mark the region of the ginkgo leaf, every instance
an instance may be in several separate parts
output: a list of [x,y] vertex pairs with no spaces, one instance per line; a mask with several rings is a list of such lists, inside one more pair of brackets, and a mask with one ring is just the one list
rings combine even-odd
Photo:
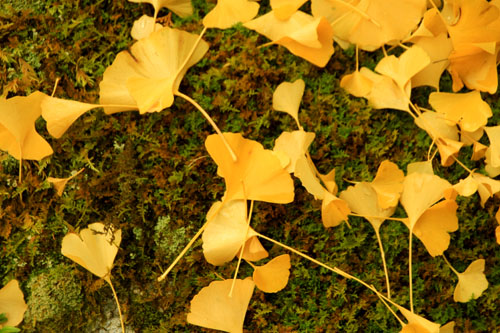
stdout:
[[323,174],[319,173],[318,175],[325,186],[326,188],[331,194],[336,195],[338,191],[338,187],[335,181],[335,169],[334,167],[331,171],[326,174]]
[[306,156],[300,156],[296,161],[294,175],[299,178],[302,184],[310,194],[312,194],[316,200],[323,200],[325,197],[325,192],[328,192],[321,184],[319,180],[316,176],[312,166]]
[[224,204],[221,202],[214,203],[207,214],[207,221],[209,221],[202,235],[203,245],[203,251],[205,258],[210,264],[218,266],[230,261],[238,254],[242,245],[250,238],[257,235],[252,228],[247,228],[246,204],[246,200],[232,200]]
[[90,110],[99,106],[100,105],[78,102],[79,101],[68,100],[47,96],[42,99],[41,106],[41,115],[46,120],[48,132],[55,138],[60,138],[66,131],[81,115]]
[[0,323],[0,328],[7,326],[16,326],[22,322],[24,314],[28,307],[24,299],[24,295],[19,286],[19,282],[16,280],[10,280],[4,287],[0,289],[0,314],[5,314],[7,318],[7,321],[3,323]]
[[416,27],[420,20],[426,9],[426,0],[375,0],[353,1],[348,2],[344,5],[337,1],[319,0],[312,2],[312,12],[315,17],[325,16],[331,24],[337,38],[338,38],[353,44],[357,44],[359,48],[369,51],[373,51],[379,48],[384,44],[397,42],[408,36],[411,31]]
[[298,79],[292,83],[288,82],[282,82],[276,89],[273,94],[273,109],[287,113],[293,117],[300,128],[300,122],[299,124],[298,114],[299,108],[304,91],[305,87],[305,83],[302,79]]
[[40,160],[52,154],[53,150],[43,137],[38,134],[35,128],[35,122],[40,116],[42,111],[40,105],[46,95],[37,91],[26,97],[18,96],[6,99],[0,97],[0,149],[6,151],[12,156],[18,160]]
[[375,179],[370,184],[377,194],[378,204],[382,210],[392,207],[396,207],[399,201],[400,196],[403,189],[404,172],[399,169],[397,165],[385,159],[379,166]]
[[281,152],[285,154],[289,157],[290,161],[285,169],[290,173],[296,172],[295,171],[297,160],[304,157],[308,150],[308,148],[314,139],[316,134],[312,132],[298,131],[291,132],[284,132],[276,139],[273,151],[277,152]]
[[409,105],[410,86],[408,85],[406,90],[401,90],[400,88],[392,78],[378,74],[363,66],[360,70],[361,75],[372,82],[371,87],[372,87],[368,94],[362,97],[367,99],[372,107],[376,109],[382,109],[386,108],[409,111]]
[[447,323],[447,324],[442,326],[439,324],[432,322],[417,314],[397,304],[393,303],[404,316],[408,320],[408,324],[403,325],[403,330],[399,332],[410,333],[453,333],[454,322]]
[[272,151],[264,149],[262,145],[255,141],[243,138],[242,134],[232,133],[222,133],[237,156],[237,161],[233,160],[220,137],[214,134],[207,137],[205,145],[208,152],[218,166],[217,174],[224,178],[226,183],[226,187],[225,200],[244,199],[270,202],[275,203],[288,203],[293,201],[294,195],[294,188],[293,181],[289,173],[283,169],[278,158],[274,155]]
[[484,273],[485,265],[485,259],[479,259],[472,262],[463,273],[459,273],[457,274],[459,281],[454,291],[453,298],[455,302],[467,302],[472,299],[476,299],[480,297],[482,293],[486,290],[488,286],[488,282]]
[[353,186],[349,186],[345,191],[340,192],[339,198],[347,202],[351,211],[357,214],[364,215],[376,231],[378,233],[382,224],[386,219],[376,217],[390,217],[394,213],[396,206],[389,207],[384,209],[379,206],[377,193],[370,183],[364,182],[360,182]]
[[244,259],[248,261],[258,261],[265,258],[269,256],[268,252],[265,249],[262,245],[257,236],[253,236],[248,239],[247,240],[245,244],[244,250],[242,255],[242,259]]
[[248,0],[218,0],[216,5],[203,19],[203,25],[208,28],[212,28],[227,29],[239,22],[245,23],[253,19],[258,14],[259,8],[259,4],[256,2]]
[[466,179],[461,179],[458,183],[453,186],[458,193],[463,196],[469,196],[473,194],[478,190],[481,200],[481,206],[484,207],[486,201],[496,193],[500,192],[500,181],[491,178],[475,172],[473,172]]
[[413,229],[418,220],[426,210],[443,197],[446,189],[451,188],[451,184],[447,181],[435,175],[416,173],[411,173],[413,174],[407,175],[403,183],[403,191],[401,195],[401,203],[408,215],[409,221],[409,228]]
[[147,15],[143,15],[133,23],[133,26],[131,30],[131,37],[135,39],[135,40],[139,40],[147,37],[156,30],[160,30],[163,26],[159,23],[155,23],[155,18]]
[[289,278],[291,265],[290,262],[290,257],[288,254],[284,254],[277,257],[262,266],[257,266],[254,268],[253,277],[256,286],[261,290],[267,293],[274,293],[279,291],[286,287]]
[[186,17],[192,15],[193,11],[191,0],[129,0],[130,2],[143,3],[150,3],[154,8],[156,15],[161,8],[165,7],[172,11],[176,14],[181,17]]
[[284,46],[292,53],[303,58],[319,67],[324,67],[328,62],[334,52],[333,43],[333,31],[328,21],[324,18],[315,18],[310,15],[300,11],[295,12],[288,20],[282,21],[276,18],[273,11],[244,24],[245,27],[254,30],[272,40],[271,44],[278,44]]
[[326,228],[333,227],[340,225],[342,221],[348,221],[348,216],[351,212],[348,203],[343,200],[338,198],[334,195],[327,191],[325,191],[325,196],[322,202],[322,206],[321,210],[322,216],[322,220],[323,224]]
[[481,94],[477,91],[472,91],[472,92],[460,94],[436,92],[430,94],[429,98],[429,102],[436,111],[445,115],[445,119],[459,124],[462,129],[469,132],[473,132],[486,125],[488,118],[492,116],[492,112],[489,105],[481,99]]
[[[493,145],[489,145],[491,146],[487,148],[485,152],[485,171],[487,172],[489,176],[494,178],[495,177],[499,175],[500,175],[500,166],[497,166],[493,165],[493,160],[492,156],[493,152],[493,148],[492,150]],[[498,149],[496,147],[494,153],[498,153]]]
[[71,176],[66,178],[62,178],[48,177],[47,180],[48,182],[52,183],[57,192],[56,192],[58,196],[62,196],[62,194],[66,185],[70,180],[74,178],[82,172],[86,168],[82,168]]
[[482,144],[479,142],[474,142],[473,147],[473,153],[471,157],[471,160],[476,161],[481,159],[485,157],[486,150],[489,148],[487,146]]
[[104,107],[105,112],[109,114],[117,112],[138,109],[141,114],[148,112],[157,112],[172,105],[174,98],[174,94],[178,89],[181,81],[188,69],[201,59],[208,49],[208,44],[200,39],[192,55],[188,58],[199,39],[198,35],[175,29],[165,27],[138,41],[130,47],[130,53],[124,50],[118,54],[111,66],[106,69],[103,75],[103,79],[100,84],[100,102]]
[[491,127],[485,127],[485,130],[490,142],[490,156],[491,166],[496,167],[500,167],[500,126],[493,126]]
[[418,162],[413,162],[407,165],[407,175],[409,175],[415,173],[420,173],[425,174],[434,175],[432,164],[432,160],[426,160],[428,161]]
[[443,200],[428,209],[422,214],[413,227],[408,226],[412,231],[412,233],[420,239],[431,256],[442,255],[444,251],[448,248],[450,241],[450,237],[449,233],[458,230],[458,220],[456,213],[458,206],[454,200]]
[[121,230],[117,230],[113,232],[110,230],[105,231],[105,224],[98,222],[89,225],[88,228],[81,230],[79,235],[74,233],[69,233],[63,238],[61,251],[63,255],[69,258],[94,274],[102,278],[110,283],[110,275],[114,260],[118,250],[121,240]]
[[385,57],[381,60],[379,62],[375,68],[375,71],[381,74],[391,78],[397,83],[401,90],[405,90],[412,77],[414,76],[423,69],[430,63],[430,58],[426,52],[421,48],[417,46],[413,46],[403,53],[398,58],[392,55]]
[[354,72],[343,76],[340,82],[340,86],[346,90],[352,95],[358,97],[367,97],[370,92],[373,88],[374,82],[363,74],[363,73],[359,71]]
[[209,286],[202,288],[198,294],[194,296],[191,301],[190,312],[187,316],[187,321],[192,324],[203,327],[234,333],[239,333],[243,332],[243,325],[248,305],[254,291],[255,283],[250,279],[241,280],[236,278],[233,291],[230,297],[229,294],[233,280],[215,281],[211,282]]
[[280,20],[286,20],[296,12],[307,0],[270,0],[270,4],[275,16]]

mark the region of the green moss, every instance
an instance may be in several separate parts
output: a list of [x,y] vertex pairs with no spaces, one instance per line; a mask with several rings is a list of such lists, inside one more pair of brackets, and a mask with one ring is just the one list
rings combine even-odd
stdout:
[[83,305],[84,295],[82,289],[82,285],[75,273],[73,268],[64,264],[60,264],[32,277],[28,282],[27,287],[29,293],[27,297],[28,310],[25,315],[26,328],[31,327],[34,331],[49,330],[49,331],[58,330],[64,327],[69,330],[77,321],[67,319],[71,317],[79,317]]

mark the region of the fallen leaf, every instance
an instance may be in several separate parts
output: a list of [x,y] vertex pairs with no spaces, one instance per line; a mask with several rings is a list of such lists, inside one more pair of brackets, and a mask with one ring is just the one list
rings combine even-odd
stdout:
[[269,256],[268,252],[265,249],[262,245],[257,236],[252,236],[254,237],[251,237],[246,241],[243,253],[242,258],[248,261],[258,261],[265,258]]
[[6,99],[0,97],[0,149],[6,151],[17,160],[40,160],[52,154],[53,150],[43,137],[39,135],[35,128],[35,121],[41,116],[41,102],[46,95],[37,91],[26,97],[18,96]]
[[203,245],[203,251],[205,258],[210,264],[218,266],[230,261],[238,254],[242,245],[248,240],[256,235],[255,231],[251,228],[247,228],[247,223],[246,208],[247,202],[243,200],[233,200],[225,203],[219,202],[214,203],[207,214],[207,221],[209,221],[202,235]]
[[290,257],[288,254],[284,254],[277,257],[262,266],[258,266],[254,268],[253,277],[256,286],[261,290],[267,293],[274,293],[279,291],[285,288],[288,282],[290,271],[289,271],[291,266],[290,261]]
[[143,15],[133,23],[133,26],[131,30],[131,37],[135,39],[135,40],[139,40],[147,37],[156,30],[160,30],[163,26],[159,23],[155,23],[155,18],[147,15]]
[[459,273],[457,274],[459,281],[454,291],[453,298],[455,302],[462,302],[464,303],[469,301],[472,299],[476,299],[480,297],[482,293],[486,290],[488,286],[488,282],[484,273],[485,263],[485,259],[479,259],[472,262],[463,273]]
[[181,17],[186,17],[192,15],[193,11],[191,0],[129,0],[130,2],[141,3],[150,3],[154,7],[155,13],[155,18],[160,9],[165,7],[172,11],[176,14]]
[[111,284],[110,279],[111,269],[121,241],[121,230],[117,230],[113,232],[111,230],[105,231],[104,224],[97,222],[89,225],[88,228],[81,230],[79,235],[74,233],[69,233],[63,238],[61,251],[63,255],[69,258],[95,275],[105,280]]
[[229,294],[233,280],[215,281],[211,282],[209,286],[202,288],[198,294],[191,299],[190,311],[187,317],[187,321],[194,325],[234,333],[239,333],[243,332],[243,324],[249,302],[254,290],[255,284],[251,279],[236,279],[234,288],[231,298]]
[[199,41],[192,55],[186,60],[199,39],[198,35],[175,29],[165,27],[138,41],[130,47],[130,51],[123,51],[119,53],[112,64],[105,70],[100,86],[100,104],[104,106],[104,111],[108,114],[123,111],[138,109],[141,114],[148,112],[158,112],[171,106],[181,81],[187,70],[201,59],[208,49],[208,45],[204,40]]
[[384,160],[379,167],[375,179],[370,184],[376,192],[378,200],[378,204],[382,210],[392,207],[397,207],[401,193],[403,189],[404,172],[398,168],[398,166],[388,160]]
[[333,43],[333,31],[328,21],[324,18],[315,18],[310,15],[300,11],[295,12],[288,20],[284,21],[277,19],[273,11],[272,11],[244,24],[245,27],[254,30],[272,40],[271,44],[278,44],[284,46],[292,53],[307,60],[318,67],[325,67],[334,52]]
[[244,23],[253,19],[258,13],[259,9],[259,5],[257,2],[246,0],[218,0],[216,5],[203,19],[203,25],[208,28],[213,28],[226,29],[240,22]]
[[242,134],[232,133],[222,133],[237,156],[237,161],[233,160],[221,139],[218,135],[214,134],[207,137],[205,144],[207,151],[218,166],[217,174],[225,179],[226,185],[225,200],[244,199],[270,202],[275,203],[288,203],[293,201],[294,195],[294,187],[292,178],[286,170],[282,168],[279,159],[274,155],[272,151],[264,149],[262,145],[255,141],[243,138]]
[[3,323],[0,323],[0,328],[8,326],[16,326],[22,322],[24,314],[28,307],[24,299],[24,295],[19,286],[19,282],[16,280],[10,280],[4,287],[0,289],[0,314],[5,314],[7,318],[7,321]]
[[313,195],[316,200],[323,200],[325,197],[325,192],[328,192],[321,184],[319,180],[316,176],[313,167],[310,162],[305,156],[300,156],[296,161],[294,175],[295,176],[300,179],[301,183],[306,189],[309,193]]
[[315,137],[315,133],[311,132],[299,131],[295,131],[291,132],[284,132],[276,139],[273,151],[277,152],[281,152],[285,154],[289,157],[290,161],[285,169],[290,173],[294,173],[296,168],[297,161],[301,158],[305,158],[305,154],[306,154],[310,145]]
[[274,14],[279,20],[286,20],[290,18],[304,3],[309,0],[270,0],[270,4]]
[[47,180],[48,182],[52,183],[57,192],[56,192],[58,196],[62,196],[62,194],[67,183],[69,181],[74,178],[82,172],[86,168],[82,168],[71,176],[66,178],[62,178],[48,177]]
[[348,203],[343,200],[338,198],[329,192],[325,191],[325,196],[322,202],[321,215],[322,213],[322,221],[325,228],[334,227],[340,225],[342,221],[348,221],[348,216],[351,212]]
[[300,130],[301,127],[298,117],[299,108],[304,91],[305,87],[305,83],[302,79],[298,79],[292,83],[288,82],[282,82],[276,89],[273,94],[273,109],[280,111],[285,112],[292,116],[296,122]]

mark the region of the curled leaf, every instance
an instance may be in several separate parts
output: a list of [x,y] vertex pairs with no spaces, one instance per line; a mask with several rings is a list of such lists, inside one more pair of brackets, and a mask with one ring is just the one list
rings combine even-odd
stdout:
[[334,227],[340,225],[342,221],[348,221],[348,215],[351,211],[347,203],[343,200],[338,198],[329,192],[325,190],[325,196],[322,202],[322,206],[321,210],[322,214],[322,220],[323,224],[326,228],[330,227]]

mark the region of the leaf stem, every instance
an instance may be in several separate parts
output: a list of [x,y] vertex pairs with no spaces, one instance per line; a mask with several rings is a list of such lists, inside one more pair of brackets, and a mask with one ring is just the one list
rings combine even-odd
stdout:
[[190,97],[178,91],[174,94],[184,99],[190,103],[202,113],[202,114],[207,120],[219,136],[223,142],[230,154],[234,162],[238,161],[237,160],[237,156],[236,155],[229,144],[224,136],[216,124],[213,120],[203,108],[194,100]]
[[454,268],[447,259],[444,254],[443,252],[442,256],[444,260],[451,270],[458,276],[461,274],[456,270]]
[[119,314],[122,332],[123,333],[125,333],[124,323],[123,320],[120,303],[113,285],[111,281],[109,274],[108,276],[103,279],[110,285],[110,286],[116,302]]
[[409,240],[409,283],[410,305],[410,309],[412,313],[414,313],[413,296],[413,292],[412,273],[412,230],[410,227]]
[[390,300],[391,297],[390,284],[388,272],[386,263],[385,254],[382,243],[379,230],[376,228],[375,227],[375,231],[378,242],[382,260],[384,272],[386,280],[387,290],[387,296]]

